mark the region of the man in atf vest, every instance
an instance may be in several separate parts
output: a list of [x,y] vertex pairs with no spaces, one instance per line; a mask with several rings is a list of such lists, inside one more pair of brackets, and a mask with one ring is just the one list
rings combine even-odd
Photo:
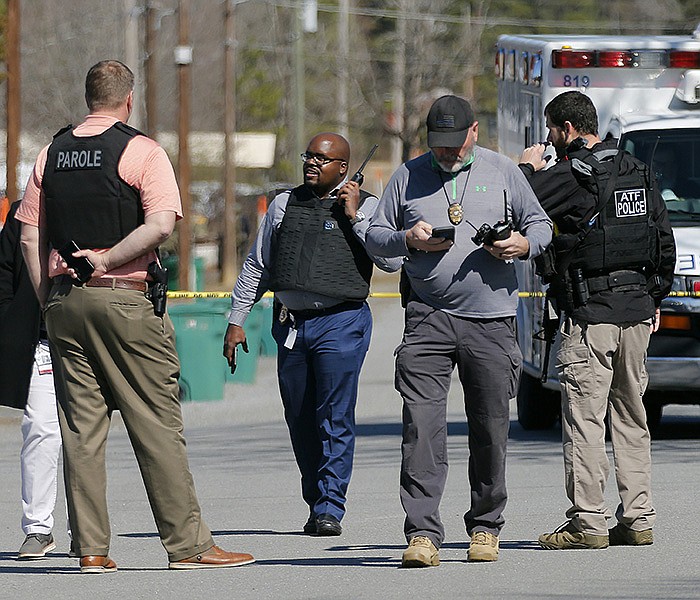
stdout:
[[156,248],[168,238],[182,213],[178,186],[168,157],[157,143],[126,125],[133,105],[134,74],[121,62],[109,60],[94,65],[86,75],[85,96],[90,113],[80,125],[60,131],[38,157],[16,218],[23,222],[21,240],[24,258],[45,318],[54,361],[59,420],[64,450],[66,493],[74,546],[83,573],[116,572],[116,563],[109,557],[110,531],[106,494],[105,448],[112,411],[120,410],[140,468],[158,530],[172,569],[236,566],[253,562],[253,556],[226,552],[216,546],[202,517],[187,459],[178,389],[179,363],[175,348],[173,327],[147,274],[158,271]]
[[[656,516],[652,502],[650,440],[642,399],[647,383],[645,360],[650,334],[658,328],[660,302],[671,289],[675,259],[674,238],[665,206],[644,164],[618,148],[616,139],[599,140],[596,108],[587,96],[573,91],[558,95],[544,109],[549,138],[560,160],[545,171],[544,143],[525,149],[520,166],[558,231],[551,245],[555,252],[543,274],[550,282],[557,308],[564,313],[557,363],[562,393],[562,421],[566,493],[572,504],[566,514],[567,520],[556,532],[540,535],[539,544],[548,549],[597,549],[615,545],[647,545],[653,542],[652,530]],[[620,501],[615,514],[618,523],[608,531],[607,520],[611,516],[603,497],[610,467],[605,445],[605,422],[607,413]]]
[[367,298],[374,264],[386,271],[397,271],[403,259],[380,260],[370,256],[364,248],[367,222],[377,207],[378,198],[361,190],[357,181],[347,181],[351,149],[346,139],[334,133],[321,133],[312,138],[302,156],[304,184],[276,195],[269,207],[233,290],[232,307],[224,340],[224,354],[233,369],[237,344],[247,350],[244,323],[252,307],[268,289],[275,292],[275,316],[272,332],[278,346],[278,374],[280,391],[294,454],[301,474],[302,497],[309,507],[309,517],[302,530],[310,535],[333,536],[341,534],[348,485],[351,475],[355,441],[355,409],[360,371],[370,342],[372,320]]

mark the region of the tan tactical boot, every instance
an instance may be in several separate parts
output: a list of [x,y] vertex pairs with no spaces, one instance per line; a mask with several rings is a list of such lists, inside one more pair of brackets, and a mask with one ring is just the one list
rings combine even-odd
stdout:
[[491,533],[482,531],[479,531],[472,534],[467,556],[468,561],[473,562],[492,562],[498,560],[499,550],[499,538]]
[[609,547],[609,540],[608,535],[598,535],[585,533],[577,530],[570,521],[559,527],[554,533],[546,533],[539,536],[538,541],[541,546],[546,549],[558,550],[569,549],[603,549]]
[[422,536],[416,536],[410,540],[409,546],[404,552],[402,558],[402,567],[409,568],[436,566],[440,565],[439,556],[439,551],[428,537]]
[[653,534],[652,529],[648,529],[640,531],[632,530],[625,526],[619,523],[609,531],[609,545],[614,546],[625,545],[634,546],[649,545],[653,544]]

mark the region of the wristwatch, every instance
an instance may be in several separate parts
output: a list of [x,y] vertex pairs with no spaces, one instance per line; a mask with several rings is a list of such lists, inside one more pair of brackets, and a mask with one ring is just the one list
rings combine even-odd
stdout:
[[355,226],[354,225],[363,221],[366,217],[364,213],[358,210],[356,213],[355,217],[349,220],[351,225]]

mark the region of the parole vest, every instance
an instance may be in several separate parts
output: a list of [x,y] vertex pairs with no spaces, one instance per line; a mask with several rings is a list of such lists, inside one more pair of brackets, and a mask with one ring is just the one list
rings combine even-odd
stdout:
[[118,163],[129,141],[141,132],[119,122],[99,135],[87,137],[78,137],[73,134],[70,126],[59,131],[48,149],[47,160],[42,181],[42,187],[44,192],[49,240],[58,249],[73,239],[80,248],[111,248],[144,222],[143,209],[138,191],[121,179],[118,173]]
[[[317,293],[345,301],[363,301],[368,296],[373,264],[362,245],[352,231],[352,226],[340,205],[334,201],[329,209],[318,205],[318,200],[306,186],[300,186],[291,191],[284,216],[276,235],[276,241],[273,248],[270,289],[274,291],[295,290]],[[370,194],[361,190],[362,201]]]

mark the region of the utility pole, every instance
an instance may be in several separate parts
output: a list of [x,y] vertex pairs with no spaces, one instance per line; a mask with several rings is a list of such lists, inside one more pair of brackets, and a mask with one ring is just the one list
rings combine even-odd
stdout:
[[[294,140],[295,144],[294,153],[295,155],[303,151],[305,142],[304,135],[305,97],[304,73],[303,50],[303,24],[304,2],[298,0],[295,14],[294,64],[295,82],[295,135]],[[301,181],[302,177],[302,166],[299,160],[294,160],[295,167],[294,171],[295,181]]]
[[[305,148],[305,80],[304,57],[304,32],[313,33],[317,31],[317,0],[297,0],[294,47],[295,95],[295,153],[301,153]],[[296,159],[294,172],[297,181],[302,179],[302,164]]]
[[404,92],[405,86],[406,44],[407,21],[406,16],[408,9],[407,0],[401,0],[396,27],[396,49],[393,78],[392,107],[394,128],[397,135],[392,139],[391,150],[392,167],[396,167],[408,159],[407,150],[404,146],[405,120],[405,96]]
[[[141,46],[140,42],[139,27],[140,0],[124,0],[125,18],[124,37],[125,35],[125,61],[135,75],[135,87],[138,89],[143,89],[143,65],[140,53]],[[138,129],[143,128],[143,100],[139,94],[134,101],[132,112],[130,116],[130,123]]]
[[17,166],[19,162],[19,140],[21,129],[20,76],[20,51],[19,47],[20,33],[20,0],[7,0],[7,21],[6,52],[7,76],[6,101],[7,105],[6,114],[7,121],[6,126],[6,195],[11,203],[18,199],[17,173]]
[[145,65],[144,65],[146,89],[145,100],[146,111],[145,125],[148,136],[154,138],[157,131],[157,111],[156,104],[157,100],[156,91],[156,64],[155,59],[156,45],[155,22],[155,10],[151,0],[146,0],[145,13]]
[[[474,103],[474,68],[472,56],[479,53],[477,52],[471,52],[472,48],[470,48],[465,54],[469,57],[464,80],[464,97],[468,99],[471,103]],[[465,7],[464,24],[464,39],[474,48],[478,50],[478,44],[473,41],[472,23],[471,6],[467,3]]]
[[191,224],[190,170],[189,146],[188,141],[190,126],[190,107],[192,48],[189,44],[189,0],[179,0],[178,11],[179,35],[179,45],[175,50],[175,61],[178,66],[179,100],[178,123],[178,136],[179,140],[178,155],[178,169],[179,183],[182,202],[183,218],[179,224],[179,288],[186,291],[189,287],[189,280],[192,229]]
[[348,91],[349,67],[349,0],[340,0],[339,7],[338,34],[339,47],[338,56],[338,74],[339,78],[338,99],[338,111],[339,133],[347,139],[349,134]]
[[237,232],[238,228],[235,186],[236,182],[236,168],[234,150],[236,122],[235,115],[236,90],[235,75],[235,57],[236,45],[234,12],[235,0],[225,0],[225,44],[223,77],[224,81],[224,230],[221,282],[227,288],[232,288],[238,269],[238,257],[237,252],[238,240]]

